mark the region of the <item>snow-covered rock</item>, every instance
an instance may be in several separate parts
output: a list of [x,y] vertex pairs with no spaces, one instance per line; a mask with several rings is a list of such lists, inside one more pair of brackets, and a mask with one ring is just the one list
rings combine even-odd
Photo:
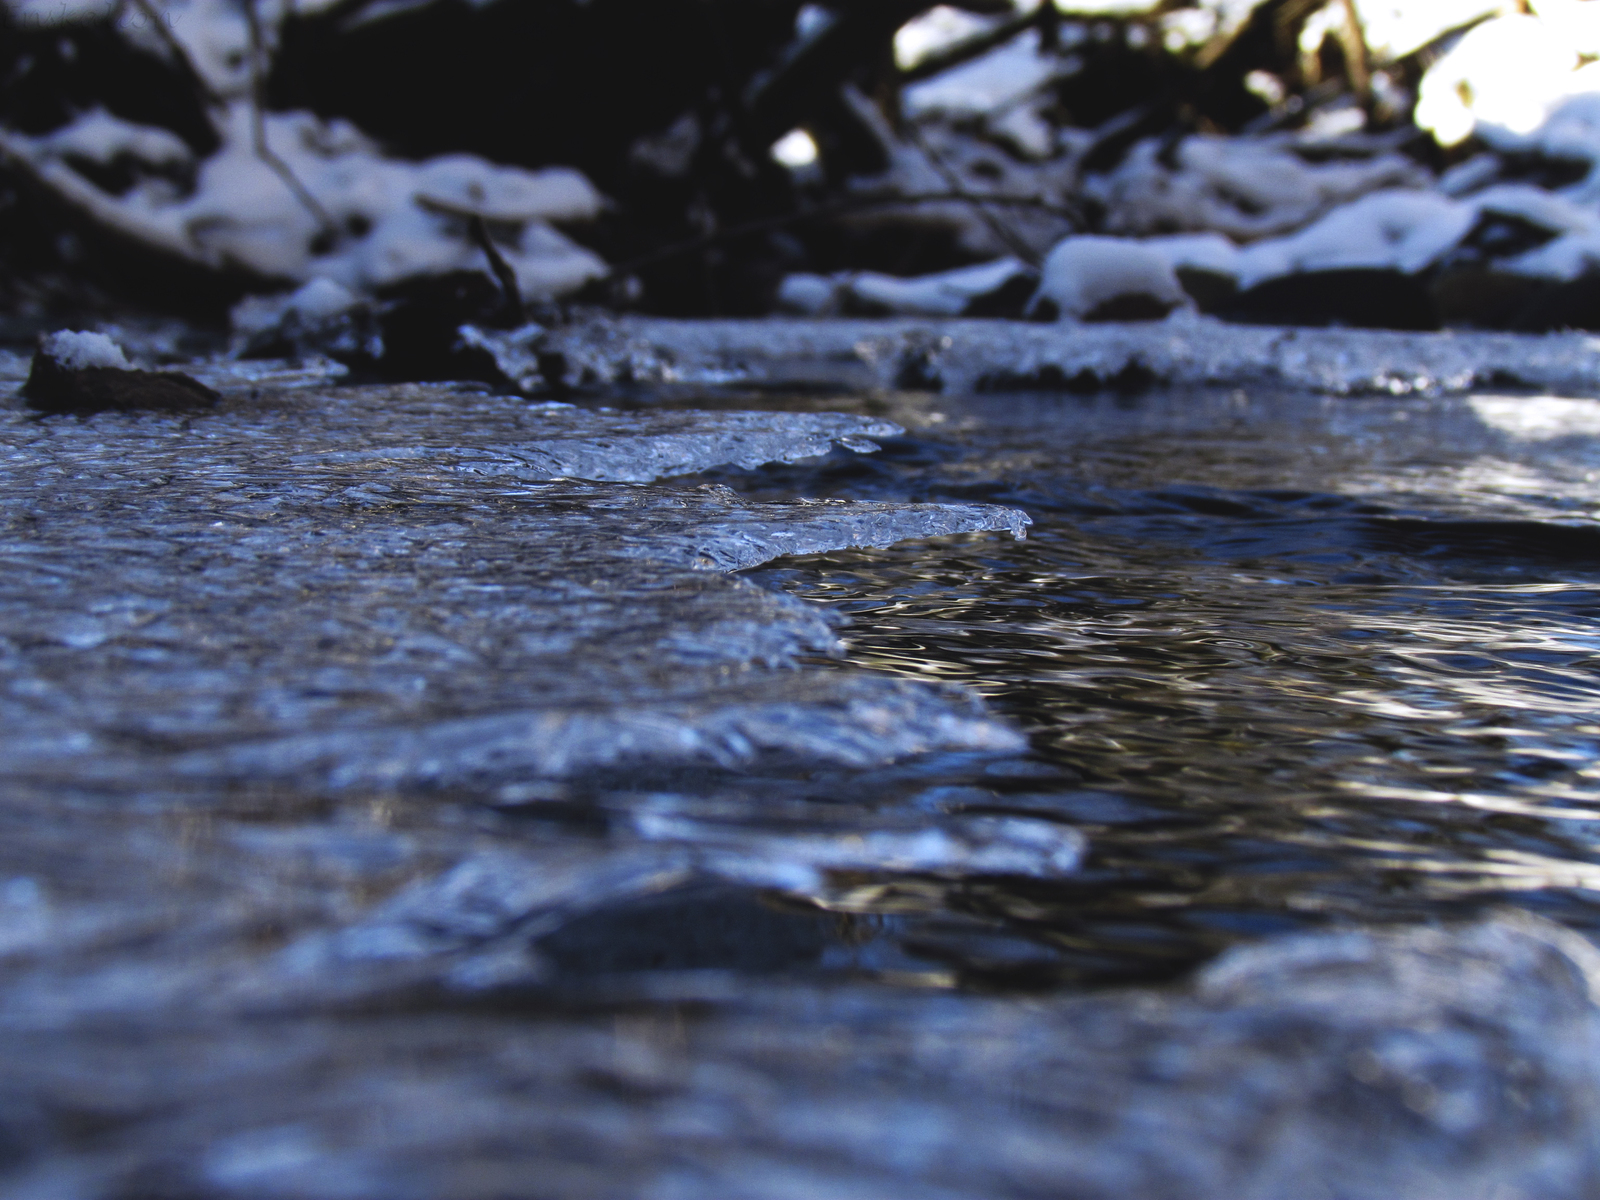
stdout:
[[1215,233],[1198,233],[1160,236],[1142,239],[1140,244],[1162,255],[1175,270],[1184,269],[1204,271],[1223,276],[1237,276],[1240,250],[1227,238]]
[[98,332],[61,330],[47,335],[41,340],[40,352],[63,368],[74,371],[92,368],[107,368],[127,370],[132,368],[121,347],[107,335]]
[[913,278],[903,278],[872,272],[864,272],[849,277],[847,287],[856,300],[897,315],[936,316],[960,316],[975,298],[997,291],[1012,279],[1029,273],[1029,268],[1014,257],[992,262]]
[[1066,238],[1046,257],[1038,290],[1031,307],[1038,313],[1048,301],[1062,317],[1083,319],[1120,302],[1165,312],[1189,303],[1169,258],[1159,250],[1133,240],[1087,235]]
[[1086,180],[1085,191],[1107,209],[1107,232],[1135,235],[1175,230],[1219,232],[1241,242],[1291,233],[1340,205],[1382,188],[1424,188],[1429,182],[1427,172],[1406,157],[1386,152],[1364,160],[1307,161],[1298,154],[1292,136],[1240,137],[1188,136],[1169,155],[1155,138],[1138,143],[1114,172]]
[[776,298],[780,311],[807,316],[829,315],[838,308],[843,288],[840,280],[812,273],[792,273],[781,281]]
[[986,114],[1018,102],[1029,93],[1045,85],[1060,69],[1060,59],[1042,51],[1037,30],[1027,30],[1016,38],[978,58],[905,89],[902,101],[907,114],[916,117],[938,112],[953,114]]
[[1475,206],[1431,192],[1392,190],[1372,194],[1334,210],[1310,226],[1290,236],[1255,243],[1239,252],[1237,262],[1238,282],[1245,288],[1269,278],[1296,272],[1348,268],[1395,268],[1411,274],[1432,264],[1461,241],[1476,220]]
[[846,308],[906,316],[958,316],[968,313],[975,300],[994,295],[1017,280],[1030,280],[1034,274],[1033,269],[1012,256],[986,263],[914,277],[901,277],[875,272],[841,272],[831,277],[799,272],[785,277],[776,295],[780,311],[807,316],[833,315]]

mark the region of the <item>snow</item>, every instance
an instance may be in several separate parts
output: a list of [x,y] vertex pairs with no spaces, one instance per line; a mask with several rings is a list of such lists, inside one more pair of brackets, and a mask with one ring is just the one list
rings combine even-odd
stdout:
[[1498,268],[1505,272],[1556,281],[1571,281],[1600,268],[1600,231],[1563,235],[1537,248],[1498,263]]
[[1009,280],[1027,270],[1026,266],[1015,258],[1005,258],[990,263],[912,278],[903,278],[871,272],[858,273],[848,278],[848,289],[858,298],[897,314],[931,316],[955,316],[961,314],[972,299],[999,288]]
[[[1503,0],[1356,0],[1356,7],[1369,50],[1378,61],[1393,61],[1410,54],[1452,29],[1457,29],[1476,19],[1504,11]],[[1343,5],[1336,0],[1313,17],[1306,27],[1313,34],[1301,38],[1301,49],[1315,54],[1326,30],[1343,24],[1345,17]]]
[[1239,250],[1229,239],[1214,233],[1201,233],[1163,236],[1143,239],[1141,245],[1161,254],[1173,268],[1191,268],[1229,276],[1237,274]]
[[1579,204],[1564,196],[1525,184],[1498,184],[1477,194],[1472,201],[1479,211],[1517,217],[1554,233],[1585,233],[1600,229],[1600,212]]
[[1574,94],[1558,103],[1532,140],[1541,152],[1552,158],[1568,158],[1600,163],[1600,72],[1595,64],[1590,64],[1573,74],[1569,84]]
[[96,332],[63,330],[45,336],[41,341],[40,352],[68,370],[82,370],[88,368],[111,368],[127,370],[132,369],[120,346],[108,336]]
[[1039,161],[1048,158],[1057,148],[1056,128],[1040,113],[1038,104],[1025,102],[1013,105],[987,117],[984,124],[989,134],[1004,144],[1021,158]]
[[1046,258],[1035,303],[1047,298],[1055,303],[1062,317],[1081,318],[1108,301],[1131,296],[1145,296],[1172,307],[1187,305],[1188,300],[1167,257],[1157,249],[1131,240],[1081,234],[1064,240]]
[[469,155],[451,155],[415,163],[388,158],[350,123],[299,112],[265,114],[267,144],[335,222],[337,235],[331,248],[314,245],[326,231],[283,180],[254,150],[249,102],[236,100],[218,118],[224,146],[201,164],[193,193],[178,197],[166,179],[149,179],[119,197],[103,192],[72,169],[69,156],[83,146],[106,158],[123,154],[157,168],[174,149],[148,129],[96,111],[47,136],[32,139],[0,128],[0,150],[9,149],[68,196],[110,225],[215,268],[238,265],[262,277],[294,282],[324,279],[351,291],[368,290],[412,276],[483,267],[482,251],[467,235],[468,214],[516,227],[514,242],[501,248],[526,298],[537,301],[567,294],[606,272],[605,262],[552,228],[547,222],[590,219],[600,210],[600,196],[579,172],[559,167],[536,171],[497,165]]
[[458,154],[427,160],[414,175],[417,195],[423,201],[481,214],[485,220],[501,222],[552,221],[588,221],[600,215],[600,196],[580,171],[558,167],[532,171],[520,168],[496,166],[470,155]]
[[185,165],[192,161],[193,154],[185,142],[164,128],[136,124],[111,115],[98,106],[70,124],[40,138],[38,143],[52,155],[79,157],[105,166],[122,155],[152,166]]
[[326,320],[350,310],[357,302],[357,298],[346,289],[328,279],[318,278],[299,289],[288,298],[287,308],[306,320]]
[[813,316],[824,315],[837,307],[840,296],[841,288],[838,282],[828,277],[810,273],[793,273],[782,279],[777,295],[778,306],[781,310],[802,315]]
[[953,114],[985,114],[1014,103],[1048,82],[1058,68],[1058,59],[1041,52],[1038,31],[1029,29],[1005,44],[979,57],[905,89],[901,98],[907,116],[918,117],[938,112]]
[[1435,193],[1394,190],[1374,193],[1339,208],[1304,230],[1284,238],[1259,242],[1241,251],[1237,259],[1239,285],[1246,288],[1265,279],[1295,272],[1360,267],[1393,267],[1408,272],[1420,271],[1451,249],[1468,233],[1476,219],[1476,207]]
[[1512,13],[1474,27],[1424,75],[1420,86],[1415,121],[1446,147],[1476,135],[1500,151],[1540,151],[1548,156],[1600,160],[1600,66],[1591,61],[1600,51],[1600,7],[1575,0],[1543,0],[1534,14]]
[[778,290],[777,301],[782,311],[809,316],[831,315],[850,300],[900,316],[960,316],[973,299],[996,290],[1015,277],[1028,273],[1029,268],[1017,258],[1007,257],[986,263],[915,277],[900,277],[874,272],[842,272],[831,277],[799,272],[785,277]]
[[928,58],[968,39],[993,29],[999,23],[993,18],[967,12],[948,5],[937,5],[909,21],[896,32],[893,42],[896,65],[902,70],[910,70]]
[[774,142],[769,151],[774,161],[791,170],[799,170],[810,167],[817,163],[819,156],[819,148],[810,134],[804,129],[796,128]]
[[1368,159],[1309,163],[1296,154],[1293,136],[1233,137],[1197,135],[1185,138],[1177,148],[1175,168],[1162,161],[1160,141],[1152,138],[1138,143],[1115,171],[1086,180],[1085,192],[1108,209],[1108,232],[1130,234],[1154,233],[1171,230],[1215,231],[1241,242],[1293,232],[1337,206],[1383,188],[1427,186],[1427,172],[1399,154],[1380,154]]

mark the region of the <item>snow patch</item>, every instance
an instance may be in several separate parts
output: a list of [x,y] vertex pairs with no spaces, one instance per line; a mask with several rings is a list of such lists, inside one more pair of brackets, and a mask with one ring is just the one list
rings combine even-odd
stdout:
[[97,332],[64,330],[46,335],[41,341],[40,352],[68,370],[81,370],[89,368],[109,368],[132,370],[132,365],[126,358],[121,347],[108,336]]
[[166,129],[133,123],[111,115],[102,108],[95,108],[74,122],[38,139],[38,144],[49,153],[61,157],[73,156],[105,165],[124,155],[149,166],[184,165],[193,160],[193,153],[184,141]]
[[935,316],[959,316],[974,298],[993,291],[1029,269],[1016,258],[1006,258],[992,262],[913,278],[903,278],[865,271],[849,278],[848,289],[859,299],[897,314]]
[[1069,237],[1052,250],[1044,263],[1040,285],[1033,303],[1036,307],[1044,298],[1053,302],[1063,317],[1081,318],[1110,301],[1128,297],[1147,297],[1170,308],[1186,305],[1189,301],[1170,262],[1160,250],[1132,240],[1090,235]]
[[1426,171],[1399,154],[1381,154],[1366,160],[1308,163],[1295,152],[1296,141],[1290,136],[1236,137],[1196,135],[1185,138],[1173,154],[1167,156],[1156,138],[1139,143],[1113,173],[1088,179],[1084,192],[1107,208],[1110,232],[1135,235],[1174,230],[1219,232],[1239,242],[1290,233],[1338,206],[1380,189],[1401,187],[1422,188],[1430,182]]
[[1313,225],[1291,236],[1257,243],[1241,251],[1237,260],[1239,284],[1246,288],[1269,278],[1299,272],[1365,267],[1377,268],[1392,267],[1411,274],[1433,264],[1467,235],[1476,219],[1476,207],[1435,193],[1393,190],[1371,194],[1331,212]]
[[1540,152],[1550,157],[1600,161],[1600,65],[1588,60],[1600,53],[1600,8],[1573,0],[1545,0],[1535,7],[1538,15],[1518,13],[1500,17],[1473,28],[1424,75],[1419,88],[1415,122],[1447,147],[1475,134],[1500,151]]
[[242,267],[258,276],[295,282],[323,279],[351,291],[370,290],[408,277],[483,267],[483,253],[468,234],[470,216],[513,227],[511,240],[501,247],[525,298],[536,302],[564,295],[605,274],[607,264],[563,235],[546,222],[590,219],[600,211],[601,197],[580,173],[563,167],[534,171],[493,164],[469,155],[450,155],[416,164],[389,158],[347,121],[324,121],[306,112],[268,113],[264,122],[267,142],[327,217],[322,220],[254,149],[251,104],[238,100],[217,116],[223,147],[201,164],[193,193],[177,197],[166,180],[152,180],[117,197],[103,191],[71,167],[70,156],[90,149],[100,159],[127,153],[147,161],[176,151],[154,131],[94,112],[45,137],[33,138],[0,128],[0,148],[26,161],[43,180],[105,224],[212,268]]
[[1055,56],[1041,52],[1038,31],[1029,29],[1011,41],[982,56],[905,89],[903,95],[904,112],[910,117],[919,117],[938,112],[953,114],[986,114],[1015,103],[1050,80],[1060,67]]

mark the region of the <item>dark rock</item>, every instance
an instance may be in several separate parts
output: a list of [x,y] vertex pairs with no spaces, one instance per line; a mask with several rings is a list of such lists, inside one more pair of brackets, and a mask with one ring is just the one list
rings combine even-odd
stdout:
[[1600,330],[1600,276],[1590,275],[1575,280],[1536,289],[1508,328],[1516,332],[1541,333],[1563,330]]
[[109,411],[184,412],[214,408],[220,397],[215,391],[181,372],[156,372],[105,367],[68,369],[43,352],[35,354],[28,379],[21,392],[31,408],[43,413],[84,415]]
[[1481,213],[1473,227],[1447,260],[1447,266],[1466,259],[1478,261],[1507,258],[1530,251],[1546,244],[1557,236],[1557,231],[1532,222],[1519,215],[1489,211]]
[[1548,333],[1563,330],[1600,330],[1600,276],[1586,276],[1572,281],[1558,282],[1505,272],[1481,265],[1462,265],[1440,272],[1431,287],[1441,319],[1448,325],[1463,325],[1525,333]]
[[1434,278],[1430,287],[1441,321],[1446,325],[1464,325],[1489,329],[1515,328],[1520,317],[1549,286],[1548,282],[1496,270],[1480,262],[1444,267]]
[[1407,330],[1437,330],[1442,322],[1428,287],[1415,276],[1387,268],[1350,268],[1302,272],[1270,279],[1244,290],[1218,313],[1228,320],[1257,324],[1320,326],[1328,325]]
[[1037,271],[1027,270],[1017,273],[992,290],[972,298],[962,312],[962,316],[1017,319],[1022,317],[1029,300],[1038,288],[1039,277]]
[[1163,320],[1172,310],[1173,305],[1150,295],[1136,292],[1117,296],[1101,303],[1083,315],[1082,320],[1089,322],[1126,322]]
[[384,308],[379,319],[383,349],[381,359],[371,365],[378,378],[397,381],[477,380],[515,389],[487,350],[463,343],[458,330],[464,324],[496,324],[504,310],[504,297],[499,287],[482,272],[461,271],[406,281],[383,293]]
[[1183,289],[1195,302],[1202,312],[1211,313],[1226,307],[1239,293],[1237,282],[1232,276],[1195,267],[1178,267],[1175,272]]

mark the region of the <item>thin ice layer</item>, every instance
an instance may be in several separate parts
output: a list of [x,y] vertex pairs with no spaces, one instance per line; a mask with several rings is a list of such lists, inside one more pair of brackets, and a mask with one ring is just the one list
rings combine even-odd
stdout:
[[1088,389],[1133,379],[1181,384],[1269,384],[1336,393],[1460,391],[1487,383],[1582,391],[1600,389],[1600,338],[1580,333],[1541,336],[1489,333],[1416,334],[1382,330],[1239,327],[1184,314],[1169,321],[1122,325],[1044,326],[1032,323],[985,320],[808,320],[798,319],[683,321],[642,318],[602,320],[551,333],[548,348],[564,356],[568,382],[595,381],[828,383],[832,385],[938,387],[950,393],[1014,389]]
[[976,530],[1023,530],[1025,516],[989,505],[746,504],[725,488],[553,481],[577,473],[632,480],[723,464],[792,459],[895,430],[887,422],[833,415],[667,413],[623,417],[414,386],[245,402],[193,423],[161,418],[36,423],[12,415],[3,430],[6,577],[0,583],[0,629],[11,687],[1,699],[0,758],[10,776],[147,787],[268,778],[317,779],[330,786],[403,786],[521,775],[561,775],[603,764],[648,759],[732,764],[769,751],[858,763],[949,745],[1011,747],[1016,737],[966,705],[880,679],[773,671],[803,654],[830,654],[835,640],[820,611],[718,574],[790,554]]

